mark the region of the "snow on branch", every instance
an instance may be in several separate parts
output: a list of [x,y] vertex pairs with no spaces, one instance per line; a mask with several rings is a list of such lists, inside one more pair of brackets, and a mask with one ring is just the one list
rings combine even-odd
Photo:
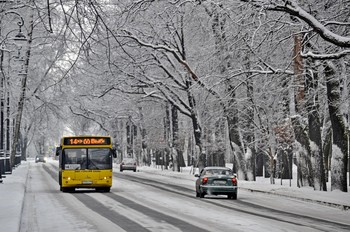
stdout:
[[[157,81],[155,80],[151,77],[147,75],[144,75],[145,78],[154,85],[161,94],[162,96],[155,94],[157,92],[148,92],[150,93],[145,92],[145,97],[152,97],[166,101],[170,102],[172,104],[183,114],[188,116],[192,115],[190,113],[191,110],[189,106],[182,100],[180,96],[177,95],[174,91],[161,81]],[[165,91],[160,87],[162,87],[167,91]]]
[[295,0],[286,0],[278,1],[272,0],[268,1],[254,0],[240,0],[243,2],[248,2],[252,5],[262,7],[267,10],[276,11],[281,11],[285,12],[302,20],[315,30],[323,39],[335,45],[342,47],[350,47],[350,37],[345,37],[332,32],[329,29],[313,16],[307,12],[298,5]]
[[340,52],[331,54],[316,54],[310,51],[306,53],[301,52],[301,56],[304,58],[311,58],[317,60],[324,60],[337,59],[341,58],[350,54],[350,50],[345,50]]
[[[69,106],[69,108],[72,114],[88,119],[98,124],[102,130],[107,131],[108,131],[107,128],[104,127],[103,124],[94,118],[93,117],[89,117],[87,113],[86,112],[84,113],[75,112],[71,106]],[[88,112],[91,113],[96,116],[99,116],[95,113],[90,111]]]
[[172,54],[178,62],[184,66],[185,68],[190,74],[193,80],[198,81],[199,79],[197,75],[195,74],[186,61],[182,59],[180,54],[179,54],[177,50],[171,48],[166,46],[157,44],[158,45],[148,43],[144,41],[143,41],[137,37],[132,33],[129,31],[125,29],[123,30],[122,31],[126,34],[124,35],[118,35],[121,37],[125,37],[133,39],[136,42],[142,46],[154,49],[155,50],[163,50]]
[[297,3],[293,0],[288,0],[290,1],[286,1],[286,6],[285,4],[286,11],[290,14],[295,16],[303,20],[317,32],[318,32],[321,37],[327,41],[332,43],[341,47],[350,47],[350,37],[344,37],[339,35],[332,32],[319,22],[317,19],[297,5]]
[[[219,100],[220,104],[224,109],[225,111],[225,104],[224,104],[222,99],[219,94],[212,89],[208,88],[207,87],[203,82],[201,82],[199,78],[186,61],[186,60],[182,59],[180,54],[179,54],[177,50],[171,48],[163,45],[159,45],[151,44],[141,40],[132,33],[131,32],[124,29],[123,32],[126,34],[120,36],[130,38],[132,39],[142,46],[150,48],[156,50],[163,50],[173,55],[178,62],[183,65],[190,75],[193,80],[200,86],[206,90],[215,97]],[[161,68],[171,77],[170,73],[165,70],[164,68],[159,61],[158,61]],[[184,106],[187,105],[180,101]],[[168,86],[162,85],[166,88]],[[185,107],[189,110],[190,110],[187,106]],[[184,86],[180,84],[179,84],[179,86]],[[170,89],[167,90],[170,91]],[[170,60],[172,59],[167,59]]]

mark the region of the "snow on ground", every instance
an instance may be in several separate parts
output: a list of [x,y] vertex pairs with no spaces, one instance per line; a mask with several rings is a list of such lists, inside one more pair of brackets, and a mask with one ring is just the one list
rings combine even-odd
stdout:
[[[350,192],[330,191],[330,183],[328,183],[328,192],[316,191],[309,187],[298,188],[296,185],[296,177],[291,180],[285,180],[275,179],[275,185],[270,184],[270,180],[267,178],[258,177],[256,182],[250,181],[239,181],[240,194],[244,194],[244,190],[251,191],[259,191],[271,194],[278,194],[294,198],[298,198],[319,203],[326,204],[343,209],[350,210]],[[7,175],[2,184],[0,184],[0,219],[1,231],[18,231],[21,219],[20,217],[23,206],[23,199],[25,192],[25,185],[28,172],[28,163],[33,161],[23,161],[13,172],[11,175]],[[176,178],[176,182],[180,182],[185,179],[187,184],[189,180],[195,180],[191,167],[182,168],[180,172],[174,172],[170,170],[165,170],[158,166],[151,167],[139,167],[137,172],[143,172],[149,174],[156,174],[165,178]],[[118,172],[118,165],[115,163],[114,172]],[[58,161],[50,160],[47,162],[56,162]]]
[[[311,187],[304,187],[298,188],[296,181],[296,171],[294,171],[293,178],[292,180],[286,179],[283,180],[279,179],[275,179],[275,184],[270,184],[270,178],[258,177],[257,176],[256,181],[245,181],[239,180],[238,185],[240,190],[244,190],[260,192],[285,196],[293,198],[303,199],[306,201],[311,201],[326,204],[331,206],[338,207],[348,210],[350,210],[350,187],[348,192],[343,192],[336,190],[331,192],[330,182],[331,181],[327,182],[327,192],[323,191],[316,191]],[[181,172],[174,172],[170,170],[166,170],[160,166],[155,166],[150,167],[139,167],[137,171],[156,174],[158,175],[169,176],[181,179],[195,180],[193,173],[197,173],[190,167],[181,168]],[[227,164],[228,167],[232,167],[232,164]],[[349,180],[349,173],[348,175],[348,182]]]
[[20,223],[20,217],[21,213],[25,189],[25,184],[27,176],[28,168],[27,162],[23,162],[20,166],[15,169],[11,175],[7,175],[6,178],[3,178],[3,182],[0,186],[0,219],[1,231],[18,231]]

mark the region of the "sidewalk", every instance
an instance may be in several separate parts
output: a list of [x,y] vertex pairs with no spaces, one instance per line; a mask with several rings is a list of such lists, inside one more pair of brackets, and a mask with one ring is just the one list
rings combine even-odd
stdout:
[[27,161],[22,161],[20,165],[15,169],[14,169],[11,175],[6,175],[6,178],[3,178],[3,183],[0,183],[0,219],[1,231],[19,231],[22,210],[25,192],[26,181],[29,169],[29,165]]

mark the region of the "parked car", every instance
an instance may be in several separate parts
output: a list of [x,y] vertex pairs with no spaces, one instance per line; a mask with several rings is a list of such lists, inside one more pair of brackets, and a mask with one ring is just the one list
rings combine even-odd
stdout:
[[136,172],[137,167],[136,160],[132,158],[124,158],[121,163],[120,166],[120,171],[123,172],[125,170],[131,170],[135,172]]
[[35,163],[41,162],[46,163],[46,159],[45,156],[41,155],[37,155],[35,159]]
[[196,181],[196,197],[202,198],[206,195],[226,195],[230,199],[237,199],[238,188],[237,185],[237,178],[236,174],[233,174],[231,168],[221,167],[205,167],[200,173],[195,175],[198,179]]

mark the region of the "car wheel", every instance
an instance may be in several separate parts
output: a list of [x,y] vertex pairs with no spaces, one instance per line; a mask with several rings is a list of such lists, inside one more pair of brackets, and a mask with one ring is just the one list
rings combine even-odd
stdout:
[[196,190],[196,196],[197,198],[200,197],[200,192],[199,194]]
[[120,172],[123,172],[123,169],[120,169]]
[[132,170],[135,172],[136,172],[136,169]]
[[231,195],[231,199],[236,200],[237,200],[237,193],[234,193]]
[[204,198],[205,194],[205,192],[204,194],[201,190],[199,193],[199,197],[202,198]]

